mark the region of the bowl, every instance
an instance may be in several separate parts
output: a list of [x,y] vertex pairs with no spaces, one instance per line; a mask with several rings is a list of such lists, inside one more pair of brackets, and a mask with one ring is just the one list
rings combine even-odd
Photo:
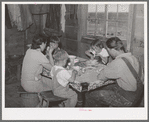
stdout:
[[70,60],[71,59],[75,59],[77,57],[74,55],[69,55]]
[[74,63],[80,62],[79,61],[79,59],[74,59]]

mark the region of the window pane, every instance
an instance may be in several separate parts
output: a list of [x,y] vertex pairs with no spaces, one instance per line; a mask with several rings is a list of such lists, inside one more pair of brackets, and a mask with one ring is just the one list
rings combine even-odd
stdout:
[[104,25],[105,21],[98,21],[97,28],[96,36],[104,36]]
[[129,8],[129,4],[118,4],[118,20],[122,20],[127,21],[128,20]]
[[88,20],[87,21],[87,35],[94,35],[95,31],[95,21],[92,19]]
[[89,4],[88,7],[88,18],[91,19],[95,19],[96,17],[96,5],[94,4]]
[[96,10],[96,4],[88,4],[88,12],[94,12],[95,14]]
[[108,20],[116,20],[117,18],[117,4],[108,4],[107,6],[108,16]]
[[121,38],[122,39],[128,39],[126,38],[127,36],[128,26],[128,22],[126,21],[119,21],[118,24],[117,36]]
[[108,22],[107,35],[107,37],[111,37],[115,36],[116,28],[116,22]]
[[90,35],[94,35],[95,31],[95,27],[96,17],[96,4],[89,4],[88,7],[88,13],[87,26],[87,34]]
[[99,5],[98,3],[97,8],[97,18],[99,18],[99,20],[104,20],[105,10],[105,4],[101,4]]

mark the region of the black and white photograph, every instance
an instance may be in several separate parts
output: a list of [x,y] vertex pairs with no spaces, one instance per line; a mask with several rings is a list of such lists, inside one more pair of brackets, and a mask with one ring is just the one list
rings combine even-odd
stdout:
[[85,1],[75,2],[55,2],[51,1],[47,2],[36,1],[24,2],[20,1],[16,2],[2,2],[2,18],[1,16],[2,24],[2,98],[2,120],[122,120],[147,120],[148,97],[147,60],[147,2],[126,2],[122,1],[116,2],[90,2]]

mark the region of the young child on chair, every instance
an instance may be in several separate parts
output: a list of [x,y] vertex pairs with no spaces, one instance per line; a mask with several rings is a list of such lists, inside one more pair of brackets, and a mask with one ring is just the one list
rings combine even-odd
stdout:
[[72,73],[68,73],[70,72],[66,69],[67,65],[68,56],[67,52],[62,49],[58,50],[57,51],[53,56],[54,60],[54,62],[55,64],[51,70],[51,74],[53,82],[52,89],[55,96],[63,97],[64,98],[68,98],[65,102],[65,107],[75,107],[77,102],[77,96],[76,92],[69,88],[69,82],[74,82],[75,79],[77,74],[77,71],[73,70]]
[[104,47],[102,41],[101,41],[97,39],[98,40],[95,40],[91,43],[90,48],[89,50],[85,51],[85,54],[91,58],[91,60],[95,59],[99,61],[100,63],[100,59],[101,60],[103,64],[107,64],[108,60],[108,57],[109,55],[107,51]]

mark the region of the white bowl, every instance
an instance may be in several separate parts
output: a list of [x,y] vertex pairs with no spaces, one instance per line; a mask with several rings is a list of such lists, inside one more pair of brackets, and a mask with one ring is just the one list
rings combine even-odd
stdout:
[[77,57],[74,55],[69,55],[70,60],[71,59],[75,59]]

